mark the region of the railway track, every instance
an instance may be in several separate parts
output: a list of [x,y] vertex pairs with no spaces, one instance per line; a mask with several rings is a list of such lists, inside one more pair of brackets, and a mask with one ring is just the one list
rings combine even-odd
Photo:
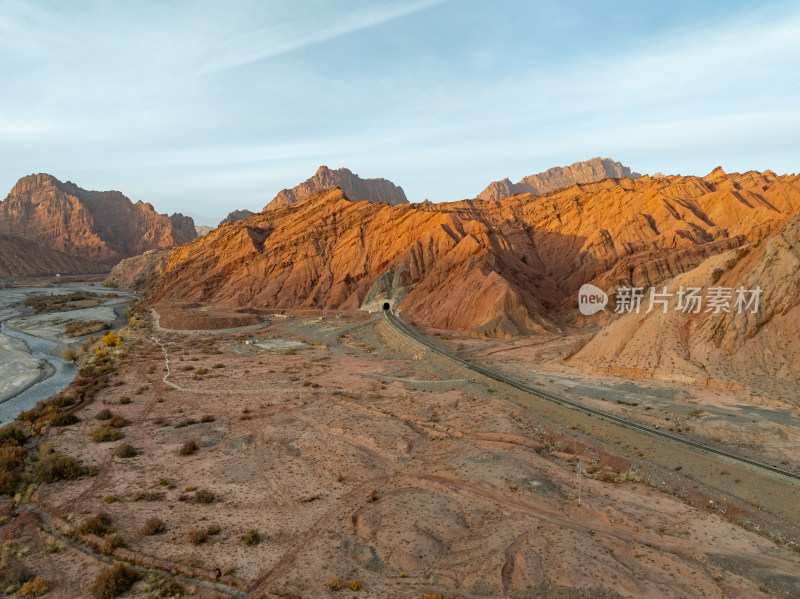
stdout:
[[402,321],[389,310],[384,310],[383,315],[387,322],[400,334],[434,352],[470,370],[526,393],[556,404],[600,418],[626,428],[664,439],[676,444],[711,455],[721,457],[734,462],[784,477],[796,484],[800,479],[800,475],[780,468],[728,452],[722,449],[697,441],[623,417],[587,406],[580,403],[519,382],[493,369],[468,361],[441,347]]

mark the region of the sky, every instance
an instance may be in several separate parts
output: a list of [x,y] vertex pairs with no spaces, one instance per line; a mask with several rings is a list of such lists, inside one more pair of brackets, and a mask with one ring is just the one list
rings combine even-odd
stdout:
[[642,173],[705,175],[720,164],[726,171],[767,170],[783,173],[800,172],[800,7],[796,2],[681,1],[623,2],[388,0],[276,0],[70,1],[0,0],[0,198],[24,175],[43,171],[87,189],[116,189],[163,212],[193,215],[198,224],[215,224],[233,209],[261,210],[280,189],[292,187],[314,174],[318,166],[346,167],[363,177],[384,177],[403,187],[410,201],[452,201],[475,196],[491,181],[524,176],[597,156],[610,157]]

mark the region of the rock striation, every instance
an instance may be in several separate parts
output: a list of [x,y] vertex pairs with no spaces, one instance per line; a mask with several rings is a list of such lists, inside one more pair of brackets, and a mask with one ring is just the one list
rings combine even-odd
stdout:
[[566,167],[555,167],[543,172],[525,177],[517,183],[512,183],[508,178],[493,182],[478,195],[477,199],[484,200],[501,200],[512,195],[525,193],[539,195],[578,184],[596,182],[608,178],[636,178],[642,176],[638,173],[632,172],[630,168],[607,158],[596,157],[587,161],[578,162]]
[[623,284],[656,285],[728,253],[769,238],[800,211],[800,178],[794,175],[777,176],[769,171],[726,174],[718,168],[706,177],[612,178],[538,195],[520,194],[500,202],[473,200],[439,204],[389,205],[385,203],[351,202],[343,190],[321,191],[307,200],[220,227],[199,240],[173,250],[154,294],[155,301],[178,300],[254,308],[343,308],[377,307],[388,299],[408,317],[423,325],[500,336],[559,330],[575,322],[576,292],[583,283],[591,282],[608,291]]
[[17,277],[32,276],[52,276],[56,274],[96,274],[104,272],[106,268],[102,265],[71,256],[20,237],[5,235],[0,235],[0,278],[4,279]]
[[407,204],[408,201],[402,188],[383,178],[363,179],[346,168],[332,170],[325,166],[320,166],[315,175],[292,189],[285,189],[279,192],[271,202],[264,209],[271,210],[300,202],[320,192],[340,188],[348,199],[354,202],[363,201],[386,203],[392,205]]
[[157,283],[160,275],[169,258],[170,249],[149,250],[139,255],[124,259],[114,266],[106,279],[119,287],[137,292],[151,291]]

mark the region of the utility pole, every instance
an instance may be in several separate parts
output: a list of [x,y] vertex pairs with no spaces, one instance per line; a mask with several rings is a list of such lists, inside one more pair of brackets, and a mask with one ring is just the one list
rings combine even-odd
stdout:
[[578,462],[577,474],[578,480],[578,506],[581,506],[581,486],[583,470],[582,464],[582,460],[579,459]]

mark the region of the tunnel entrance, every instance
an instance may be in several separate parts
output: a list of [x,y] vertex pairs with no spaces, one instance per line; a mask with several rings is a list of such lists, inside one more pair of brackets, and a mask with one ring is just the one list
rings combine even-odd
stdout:
[[384,302],[383,305],[383,310],[386,311],[390,310],[390,306],[389,302]]

